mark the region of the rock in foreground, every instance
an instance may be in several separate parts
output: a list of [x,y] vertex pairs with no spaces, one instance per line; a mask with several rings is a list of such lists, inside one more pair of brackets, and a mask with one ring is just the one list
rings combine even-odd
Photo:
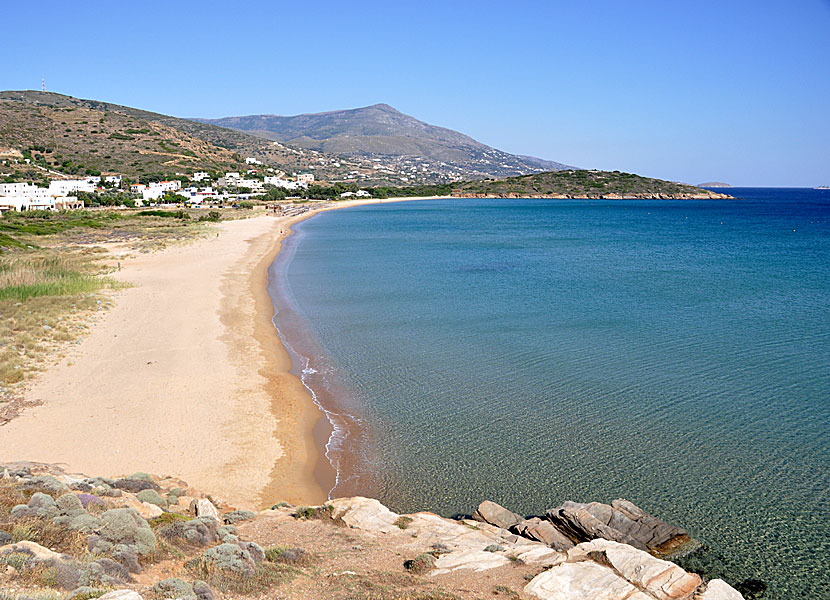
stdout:
[[[370,498],[341,498],[319,507],[296,507],[282,503],[258,513],[238,510],[215,498],[209,499],[180,481],[139,474],[111,479],[67,474],[51,465],[9,464],[0,483],[0,594],[11,587],[24,596],[30,590],[54,589],[56,599],[104,597],[113,600],[180,598],[207,600],[253,597],[318,598],[376,597],[385,600],[409,597],[475,599],[502,594],[508,597],[549,600],[605,599],[672,600],[737,600],[742,596],[722,580],[707,581],[656,555],[684,533],[622,500],[609,505],[564,503],[559,509],[569,515],[566,528],[550,518],[525,518],[489,501],[481,504],[473,520],[451,520],[428,512],[400,515]],[[597,536],[627,537],[633,544]],[[577,537],[593,535],[587,542]],[[19,539],[23,531],[30,539]]]

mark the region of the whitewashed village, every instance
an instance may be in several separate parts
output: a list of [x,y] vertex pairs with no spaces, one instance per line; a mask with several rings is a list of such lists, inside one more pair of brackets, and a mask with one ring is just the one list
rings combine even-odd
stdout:
[[[289,175],[271,168],[262,169],[262,161],[248,156],[245,163],[252,168],[244,172],[226,172],[222,174],[197,171],[191,175],[179,174],[181,178],[162,181],[152,181],[145,183],[127,183],[119,173],[108,173],[76,179],[55,179],[50,181],[47,188],[30,183],[0,183],[0,212],[42,210],[58,211],[85,208],[84,196],[88,194],[103,194],[118,191],[130,194],[125,205],[134,207],[183,205],[193,208],[231,205],[264,195],[271,189],[285,189],[290,200],[290,190],[306,189],[315,182],[314,174],[306,171]],[[355,197],[359,198],[372,196],[367,190],[343,191],[341,198]]]

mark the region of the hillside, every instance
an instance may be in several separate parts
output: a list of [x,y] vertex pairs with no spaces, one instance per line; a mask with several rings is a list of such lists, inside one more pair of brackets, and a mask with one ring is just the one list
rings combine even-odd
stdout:
[[260,115],[194,120],[247,132],[268,139],[322,152],[358,157],[376,159],[383,164],[395,159],[414,173],[424,170],[433,171],[455,180],[488,177],[500,177],[571,168],[562,164],[533,157],[514,155],[492,148],[456,131],[431,125],[400,112],[384,103],[361,108],[292,116]]
[[[335,181],[348,178],[349,171],[361,170],[361,164],[311,151],[294,149],[234,130],[114,104],[92,100],[86,100],[49,92],[25,91],[0,91],[0,150],[11,148],[19,152],[31,151],[34,158],[41,158],[44,166],[68,174],[82,174],[88,171],[115,171],[132,178],[153,174],[171,175],[177,172],[189,173],[200,170],[237,170],[245,168],[244,159],[249,156],[258,158],[267,165],[289,172],[313,169],[318,179]],[[363,172],[374,175],[369,165]]]
[[82,175],[103,171],[115,171],[134,178],[152,174],[164,175],[197,170],[233,169],[244,165],[244,160],[229,149],[221,148],[166,125],[119,112],[76,106],[37,105],[26,102],[9,101],[0,97],[0,146],[14,148],[45,166],[65,174]]
[[567,170],[494,180],[474,181],[460,184],[453,189],[452,195],[456,197],[494,197],[511,198],[515,197],[582,198],[637,198],[690,199],[729,198],[729,196],[685,184],[643,177],[631,173],[579,170]]

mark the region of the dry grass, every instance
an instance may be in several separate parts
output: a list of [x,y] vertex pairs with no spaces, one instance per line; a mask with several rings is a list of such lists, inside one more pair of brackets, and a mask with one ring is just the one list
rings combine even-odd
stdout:
[[136,212],[114,211],[80,211],[56,213],[45,211],[5,215],[0,224],[0,233],[15,243],[5,244],[6,252],[0,251],[0,413],[2,413],[3,387],[18,383],[46,366],[46,358],[73,342],[78,342],[84,334],[89,317],[112,304],[103,291],[125,286],[106,276],[113,269],[104,262],[111,256],[107,250],[93,244],[117,243],[139,251],[158,250],[171,243],[180,243],[211,233],[209,227],[190,219],[176,220],[137,216]]
[[43,546],[71,556],[79,557],[85,554],[87,547],[85,534],[70,530],[63,526],[55,523],[49,519],[31,518],[24,518],[0,523],[0,529],[8,532],[17,541],[33,541]]
[[64,596],[65,595],[55,590],[44,589],[44,590],[12,591],[0,591],[0,600],[63,600]]
[[398,573],[377,571],[364,574],[346,575],[339,577],[327,587],[327,599],[336,600],[457,600],[457,596],[440,590],[430,589],[432,585],[420,578]]
[[80,339],[87,329],[85,323],[93,313],[110,305],[110,299],[94,294],[32,297],[25,301],[0,300],[0,384],[12,384],[22,381],[29,374],[43,368],[46,354],[60,346]]
[[27,253],[0,256],[0,301],[13,301],[22,302],[32,298],[47,296],[72,296],[92,293],[108,287],[114,287],[115,283],[110,279],[96,276],[88,261],[80,260],[74,256],[61,255],[53,252],[46,251],[33,254]]
[[225,570],[217,570],[199,557],[187,562],[187,567],[195,578],[203,580],[211,587],[222,592],[246,595],[252,595],[291,583],[295,577],[304,573],[299,569],[291,566],[265,561],[258,566],[252,575],[236,575]]
[[11,509],[18,504],[24,504],[28,501],[26,495],[14,485],[4,481],[0,483],[0,523],[7,522]]

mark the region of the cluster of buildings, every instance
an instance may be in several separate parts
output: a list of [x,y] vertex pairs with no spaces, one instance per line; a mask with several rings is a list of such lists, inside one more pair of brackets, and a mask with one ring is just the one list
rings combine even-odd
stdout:
[[355,192],[348,191],[340,194],[340,198],[349,198],[353,197],[358,198],[366,198],[371,197],[371,193],[365,190],[359,190]]
[[[217,188],[210,186],[211,175],[206,171],[195,172],[190,178],[191,183],[203,184],[183,188],[180,180],[153,182],[146,184],[136,183],[129,186],[130,193],[140,197],[137,204],[152,203],[162,199],[168,192],[184,197],[189,204],[200,204],[206,200],[230,199],[246,195],[221,193],[219,188],[228,188],[232,191],[248,189],[252,193],[262,193],[268,185],[289,189],[305,188],[314,181],[314,174],[306,172],[297,174],[295,179],[288,179],[281,174],[261,177],[253,168],[244,175],[238,172],[228,172],[216,182]],[[102,191],[104,187],[122,188],[122,177],[116,173],[102,173],[101,176],[93,176],[80,179],[50,181],[48,188],[26,183],[0,183],[0,213],[9,210],[21,211],[32,210],[59,210],[83,207],[83,202],[74,195],[80,192],[91,193]],[[262,165],[258,159],[248,158],[245,163],[252,165]]]
[[260,192],[264,191],[266,185],[272,185],[276,187],[292,190],[291,189],[307,188],[309,184],[314,183],[314,175],[310,173],[298,173],[295,180],[290,180],[285,178],[281,175],[265,176],[261,179],[252,176],[250,171],[247,178],[238,172],[227,172],[217,182],[220,187],[246,188],[254,192]]
[[130,192],[136,194],[141,194],[143,201],[154,201],[163,197],[165,193],[170,192],[177,193],[181,188],[181,181],[177,180],[171,181],[151,182],[147,185],[138,183],[130,185]]
[[0,183],[0,213],[10,210],[20,211],[33,210],[58,210],[78,208],[83,208],[83,202],[76,196],[69,195],[74,192],[85,191],[94,191],[94,183],[90,183],[85,180],[68,180],[66,181],[52,181],[46,188],[27,183]]

